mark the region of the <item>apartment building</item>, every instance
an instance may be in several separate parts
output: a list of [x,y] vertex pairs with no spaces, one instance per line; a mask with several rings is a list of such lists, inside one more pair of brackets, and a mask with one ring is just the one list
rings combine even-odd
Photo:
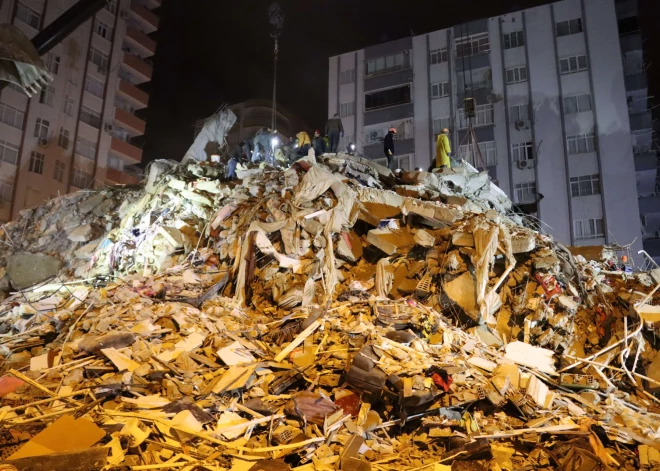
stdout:
[[[159,18],[152,10],[160,6],[161,0],[109,0],[104,8],[77,29],[43,58],[54,80],[38,94],[28,98],[18,87],[5,87],[0,94],[0,221],[6,221],[16,216],[21,209],[35,206],[54,196],[86,188],[100,187],[106,184],[137,182],[138,168],[142,158],[142,150],[133,139],[144,134],[146,123],[140,111],[148,106],[149,96],[139,86],[152,78],[152,65],[150,59],[156,51],[156,42],[147,35],[158,29]],[[31,38],[74,4],[77,0],[11,0],[0,3],[0,23],[12,23]]]
[[[616,242],[642,249],[642,228],[660,222],[650,217],[640,218],[640,208],[649,209],[636,190],[642,168],[650,175],[658,170],[649,161],[642,167],[638,154],[652,142],[639,33],[635,21],[635,0],[566,0],[492,18],[480,19],[434,32],[381,44],[329,58],[329,115],[339,112],[347,132],[342,145],[353,142],[364,156],[384,162],[382,139],[390,126],[396,126],[395,159],[399,168],[428,167],[434,155],[436,135],[445,127],[450,129],[454,154],[486,170],[516,203],[534,202],[541,193],[538,215],[548,233],[570,245],[597,245]],[[475,98],[475,117],[465,119],[464,98]],[[470,145],[469,124],[480,145],[482,159],[475,156]],[[620,39],[619,27],[625,31]]]

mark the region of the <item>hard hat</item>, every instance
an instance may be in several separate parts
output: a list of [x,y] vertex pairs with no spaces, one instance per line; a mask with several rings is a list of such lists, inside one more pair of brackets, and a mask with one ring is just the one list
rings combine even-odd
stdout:
[[320,132],[317,128],[314,133],[316,134],[320,134]]
[[447,128],[443,128],[442,131],[444,133],[448,133],[449,131],[449,129]]
[[628,261],[628,257],[625,255],[624,254],[621,258],[622,262],[625,263]]
[[397,132],[395,128],[394,127],[390,127],[388,131],[393,133],[396,134]]

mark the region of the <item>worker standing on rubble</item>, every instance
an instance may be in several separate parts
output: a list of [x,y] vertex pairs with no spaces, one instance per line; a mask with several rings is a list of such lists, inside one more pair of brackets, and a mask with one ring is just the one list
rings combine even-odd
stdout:
[[387,159],[388,168],[393,171],[392,166],[394,150],[394,136],[396,133],[396,129],[392,127],[388,130],[388,134],[384,137],[384,152]]
[[335,113],[333,117],[328,120],[326,125],[325,132],[329,139],[329,151],[332,153],[337,153],[339,141],[340,136],[343,136],[344,132],[343,124],[340,117],[338,113]]
[[321,136],[320,132],[317,128],[314,133],[313,144],[314,151],[316,156],[319,156],[325,153],[326,148],[326,144],[324,140]]
[[449,139],[449,132],[448,128],[444,128],[437,138],[436,143],[436,157],[435,168],[451,168],[450,158],[451,150]]
[[306,131],[300,131],[296,136],[298,145],[297,152],[298,156],[301,157],[307,155],[308,151],[311,147],[311,141],[309,136]]

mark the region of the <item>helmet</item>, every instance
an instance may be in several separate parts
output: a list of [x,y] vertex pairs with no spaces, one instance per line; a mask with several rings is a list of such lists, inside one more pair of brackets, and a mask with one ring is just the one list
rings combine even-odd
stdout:
[[395,134],[397,133],[396,129],[394,127],[390,127],[392,128],[389,128],[388,132],[391,132]]
[[316,134],[320,135],[320,132],[317,128],[314,132],[315,136]]

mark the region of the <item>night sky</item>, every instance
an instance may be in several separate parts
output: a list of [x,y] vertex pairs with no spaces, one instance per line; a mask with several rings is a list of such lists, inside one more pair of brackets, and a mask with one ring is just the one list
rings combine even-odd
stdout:
[[[269,35],[267,10],[272,0],[248,0],[227,2],[218,0],[163,0],[163,6],[156,12],[161,16],[160,29],[153,35],[158,44],[152,81],[145,87],[151,94],[149,108],[144,111],[147,119],[143,165],[154,159],[180,159],[192,142],[194,120],[211,115],[223,102],[229,104],[255,98],[268,98],[272,96],[272,63],[273,41]],[[324,126],[327,116],[328,57],[382,42],[441,29],[475,19],[494,16],[551,2],[540,0],[471,0],[420,2],[357,0],[278,0],[286,16],[280,43],[280,59],[278,63],[278,102],[303,119],[312,129]],[[640,19],[650,71],[650,94],[660,90],[660,34],[656,24],[660,9],[659,0],[640,0]]]

